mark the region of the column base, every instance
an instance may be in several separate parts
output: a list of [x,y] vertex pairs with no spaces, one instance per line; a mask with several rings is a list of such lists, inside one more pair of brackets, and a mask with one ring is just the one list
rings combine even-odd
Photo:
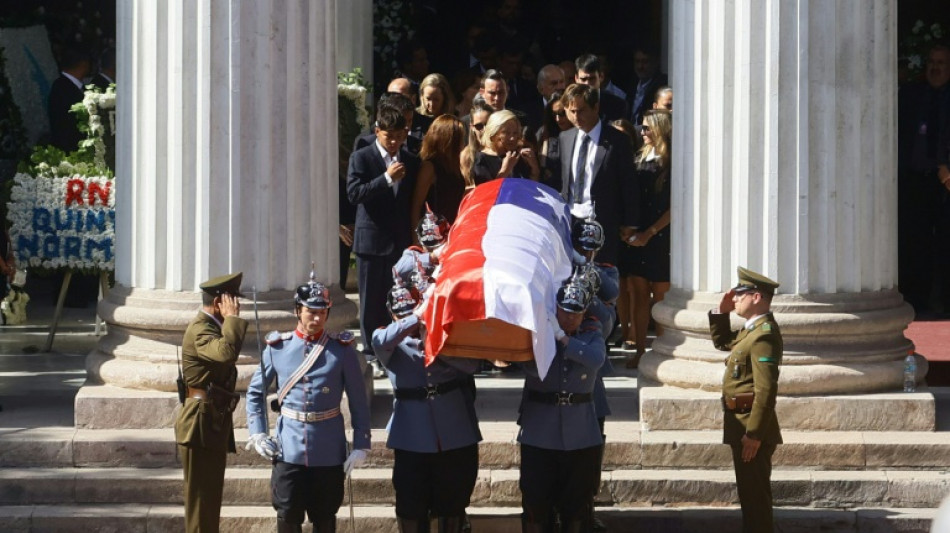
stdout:
[[[775,408],[781,429],[793,431],[934,431],[936,417],[934,396],[925,389],[912,393],[897,392],[855,395],[779,397]],[[644,430],[654,431],[673,430],[722,430],[722,416],[721,393],[664,386],[641,379],[638,384],[640,407],[640,421]]]
[[[913,310],[895,290],[865,293],[804,295],[776,295],[772,308],[784,339],[784,354],[779,383],[779,395],[814,396],[900,391],[903,385],[903,359],[914,347],[902,334],[913,318]],[[721,389],[726,352],[716,350],[711,343],[707,313],[718,306],[721,294],[695,293],[674,289],[653,310],[655,321],[664,327],[664,334],[656,339],[652,348],[640,361],[640,376],[663,385],[717,392]],[[926,362],[918,357],[918,384],[926,374]],[[733,329],[741,328],[742,320],[733,314]]]

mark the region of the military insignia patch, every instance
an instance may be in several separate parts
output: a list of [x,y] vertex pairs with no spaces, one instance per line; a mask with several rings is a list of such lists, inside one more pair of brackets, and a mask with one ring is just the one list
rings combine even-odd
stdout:
[[763,332],[770,332],[771,330],[772,329],[770,324],[768,323],[764,323],[761,328]]
[[762,357],[758,358],[758,362],[774,363],[778,362],[778,358],[766,357]]
[[352,332],[347,330],[344,330],[339,332],[329,333],[328,336],[343,345],[347,345],[352,344],[355,340],[355,336]]

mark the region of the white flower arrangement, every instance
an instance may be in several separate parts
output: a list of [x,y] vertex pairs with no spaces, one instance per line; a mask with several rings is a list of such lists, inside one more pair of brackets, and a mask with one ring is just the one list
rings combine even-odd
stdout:
[[398,43],[404,38],[411,39],[414,33],[409,25],[410,9],[410,2],[401,0],[374,0],[373,5],[375,26],[374,31],[374,51],[379,58],[381,64],[393,69],[398,68],[396,57]]
[[116,105],[115,98],[115,85],[111,83],[105,92],[99,92],[98,88],[92,85],[87,86],[82,104],[88,114],[89,137],[79,143],[82,148],[92,147],[94,151],[94,161],[96,165],[105,165],[106,147],[103,139],[107,132],[102,123],[101,113],[105,113],[109,118],[110,127],[108,133],[114,136],[114,110]]
[[67,172],[71,164],[64,162],[55,167],[42,163],[36,166],[40,175],[35,177],[25,173],[15,175],[8,210],[8,219],[11,223],[10,234],[18,263],[50,269],[63,268],[114,271],[115,211],[115,199],[114,180],[104,176],[84,176]]
[[343,97],[352,103],[355,109],[355,114],[357,123],[362,131],[367,131],[370,127],[370,118],[366,108],[366,101],[367,89],[359,84],[341,84],[338,84],[338,95]]

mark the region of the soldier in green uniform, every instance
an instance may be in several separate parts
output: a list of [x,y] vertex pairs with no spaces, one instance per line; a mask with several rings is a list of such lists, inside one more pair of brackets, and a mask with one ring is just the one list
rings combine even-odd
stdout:
[[186,329],[182,343],[182,370],[187,393],[175,424],[175,433],[184,473],[185,530],[189,533],[219,532],[220,512],[227,452],[236,452],[232,423],[232,413],[240,396],[234,392],[237,375],[235,364],[240,352],[248,323],[239,317],[240,307],[238,299],[242,273],[238,272],[208,280],[200,285],[202,292],[202,309]]
[[[778,283],[758,273],[738,267],[739,284],[724,295],[717,310],[708,313],[713,343],[718,350],[730,351],[723,380],[724,443],[731,445],[738,493],[743,517],[743,533],[773,532],[772,495],[770,485],[772,455],[782,438],[775,410],[780,365],[782,361],[783,343],[779,328],[770,310],[771,301]],[[731,331],[729,315],[731,311],[747,321],[740,331]]]

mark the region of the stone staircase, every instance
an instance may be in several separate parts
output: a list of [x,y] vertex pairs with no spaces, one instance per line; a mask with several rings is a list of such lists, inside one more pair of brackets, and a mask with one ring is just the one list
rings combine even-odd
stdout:
[[[76,427],[0,428],[0,531],[114,531],[169,532],[182,530],[181,473],[171,428],[176,399],[169,394],[86,385],[76,397]],[[944,431],[786,431],[774,458],[773,485],[778,531],[877,532],[927,532],[936,507],[950,491],[950,435]],[[608,440],[597,515],[614,531],[701,532],[738,530],[740,521],[729,452],[722,444],[708,394],[673,402],[675,408],[709,419],[695,424],[696,430],[645,429],[640,417],[656,393],[638,387],[635,371],[622,370],[607,381],[613,412],[606,425]],[[516,374],[478,376],[478,408],[484,440],[480,446],[480,472],[469,511],[475,531],[520,532],[516,411],[522,379]],[[392,453],[385,448],[385,426],[393,396],[387,380],[376,380],[373,410],[373,451],[367,466],[356,471],[348,488],[354,502],[352,525],[347,495],[338,516],[339,531],[381,532],[396,531],[391,480]],[[228,457],[221,531],[274,532],[274,513],[269,504],[269,463],[240,446],[237,454]],[[236,425],[244,426],[243,404],[236,412]],[[235,437],[242,444],[248,433],[240,426]],[[950,399],[950,389],[934,393]]]

